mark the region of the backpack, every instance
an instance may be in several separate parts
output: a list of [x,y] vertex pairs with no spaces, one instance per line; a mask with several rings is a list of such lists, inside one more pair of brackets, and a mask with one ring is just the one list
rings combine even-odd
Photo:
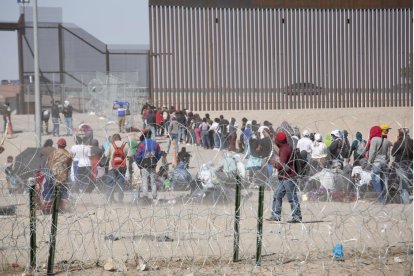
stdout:
[[297,176],[302,176],[306,175],[306,171],[307,161],[302,155],[299,149],[300,148],[295,148],[292,153],[293,159],[293,166]]
[[356,152],[359,156],[363,156],[364,152],[365,154],[366,148],[366,141],[364,140],[360,141],[359,142],[357,146],[356,151]]
[[126,143],[123,143],[120,148],[116,146],[115,142],[112,142],[112,145],[114,149],[114,153],[113,151],[111,162],[112,168],[117,169],[121,169],[126,168],[126,156],[124,152],[124,148]]
[[147,140],[140,143],[144,143],[145,151],[143,156],[142,159],[138,160],[137,163],[138,166],[144,168],[152,168],[156,167],[158,160],[156,156],[155,147],[156,149],[156,142],[152,140]]

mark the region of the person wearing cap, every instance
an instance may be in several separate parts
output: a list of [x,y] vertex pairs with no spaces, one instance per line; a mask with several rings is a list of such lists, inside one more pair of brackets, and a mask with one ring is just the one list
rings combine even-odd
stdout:
[[341,131],[337,129],[338,130],[333,130],[331,133],[331,138],[332,142],[328,147],[328,167],[330,167],[334,162],[335,161],[339,161],[342,165],[343,159],[343,158],[341,154],[342,153],[343,141],[343,135]]
[[390,156],[391,142],[387,138],[382,135],[382,130],[380,126],[373,126],[370,130],[370,139],[368,143],[369,150],[368,153],[368,165],[372,167],[372,177],[371,182],[376,193],[377,198],[376,198],[379,203],[386,204],[386,197],[388,193],[386,189],[385,181],[384,181],[387,176],[388,166],[389,161],[390,163]]
[[309,160],[310,162],[311,152],[311,148],[312,142],[310,138],[310,133],[308,130],[304,130],[302,134],[302,136],[298,141],[296,146],[299,150],[302,154],[302,152],[306,152],[308,162]]
[[294,181],[294,178],[296,174],[292,160],[293,149],[288,143],[286,134],[283,132],[277,132],[275,136],[275,142],[279,150],[279,161],[275,163],[274,167],[278,170],[278,182],[273,194],[272,215],[268,220],[273,221],[281,221],[282,203],[283,198],[286,194],[287,196],[289,204],[290,202],[292,219],[287,221],[290,223],[298,223],[302,221],[302,217],[300,205],[297,194],[297,187]]
[[67,210],[68,198],[68,191],[66,183],[67,183],[73,158],[69,152],[65,149],[67,145],[65,138],[60,138],[57,142],[57,149],[56,149],[50,153],[48,161],[48,167],[50,171],[52,181],[45,184],[43,195],[44,203],[42,210],[46,213],[50,213],[53,201],[52,197],[53,193],[55,187],[60,185],[60,195],[59,208],[63,211]]
[[64,102],[64,106],[62,112],[62,113],[64,116],[65,123],[66,127],[66,132],[67,132],[66,136],[71,136],[73,132],[73,108],[68,100],[65,100]]
[[387,138],[388,134],[391,129],[387,123],[384,123],[380,125],[381,130],[381,134],[383,138],[384,137]]
[[315,133],[314,137],[315,141],[311,144],[311,167],[312,169],[316,169],[316,171],[322,170],[325,166],[326,156],[327,158],[328,152],[327,147],[322,141],[322,137],[320,133]]

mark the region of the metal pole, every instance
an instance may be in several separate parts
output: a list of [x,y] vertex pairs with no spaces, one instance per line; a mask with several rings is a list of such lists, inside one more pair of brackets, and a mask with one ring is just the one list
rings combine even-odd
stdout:
[[35,178],[29,178],[28,181],[29,186],[30,214],[30,271],[34,272],[36,269],[36,202],[35,185],[36,183]]
[[240,230],[240,178],[237,174],[236,179],[236,188],[235,209],[235,214],[234,231],[234,235],[233,254],[233,262],[237,262],[239,258],[239,250]]
[[33,0],[33,19],[34,53],[34,70],[35,80],[34,84],[35,88],[35,124],[36,140],[36,144],[37,148],[41,148],[41,114],[40,91],[39,76],[38,53],[38,32],[37,20],[38,22],[37,15],[37,0]]
[[53,270],[55,255],[56,239],[58,216],[60,197],[60,191],[62,183],[57,184],[59,185],[55,185],[54,190],[54,197],[53,195],[54,200],[52,210],[52,221],[50,239],[49,255],[48,260],[47,275],[54,275]]
[[260,185],[259,190],[259,196],[258,215],[257,234],[257,239],[256,258],[256,266],[260,266],[261,264],[261,256],[262,242],[263,222],[263,211],[264,191],[264,185]]

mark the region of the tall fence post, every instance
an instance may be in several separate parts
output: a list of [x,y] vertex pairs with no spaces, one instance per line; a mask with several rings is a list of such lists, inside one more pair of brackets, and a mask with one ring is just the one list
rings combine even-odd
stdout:
[[233,262],[237,262],[239,258],[239,251],[240,231],[240,196],[241,198],[240,191],[240,186],[241,184],[239,175],[236,175],[236,184],[235,205],[235,214],[234,231],[234,235],[233,256]]
[[35,192],[36,179],[34,178],[30,178],[27,180],[29,189],[30,212],[30,271],[34,272],[36,269],[36,190]]
[[56,238],[57,229],[58,215],[59,207],[60,195],[61,183],[58,184],[60,185],[55,185],[54,188],[54,197],[53,195],[54,200],[52,210],[52,221],[50,238],[49,255],[48,260],[47,275],[53,275],[53,270],[55,254]]
[[259,188],[259,194],[258,215],[257,234],[257,239],[256,258],[256,266],[260,266],[261,264],[261,256],[262,242],[263,222],[263,211],[264,191],[264,185],[260,185]]

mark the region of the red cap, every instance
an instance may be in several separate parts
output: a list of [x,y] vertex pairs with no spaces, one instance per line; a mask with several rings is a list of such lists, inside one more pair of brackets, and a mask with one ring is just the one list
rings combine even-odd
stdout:
[[281,142],[286,141],[286,134],[283,132],[278,132],[275,136],[275,141],[277,142]]
[[57,142],[57,145],[61,147],[66,147],[67,143],[66,145],[66,140],[64,138],[60,138]]

